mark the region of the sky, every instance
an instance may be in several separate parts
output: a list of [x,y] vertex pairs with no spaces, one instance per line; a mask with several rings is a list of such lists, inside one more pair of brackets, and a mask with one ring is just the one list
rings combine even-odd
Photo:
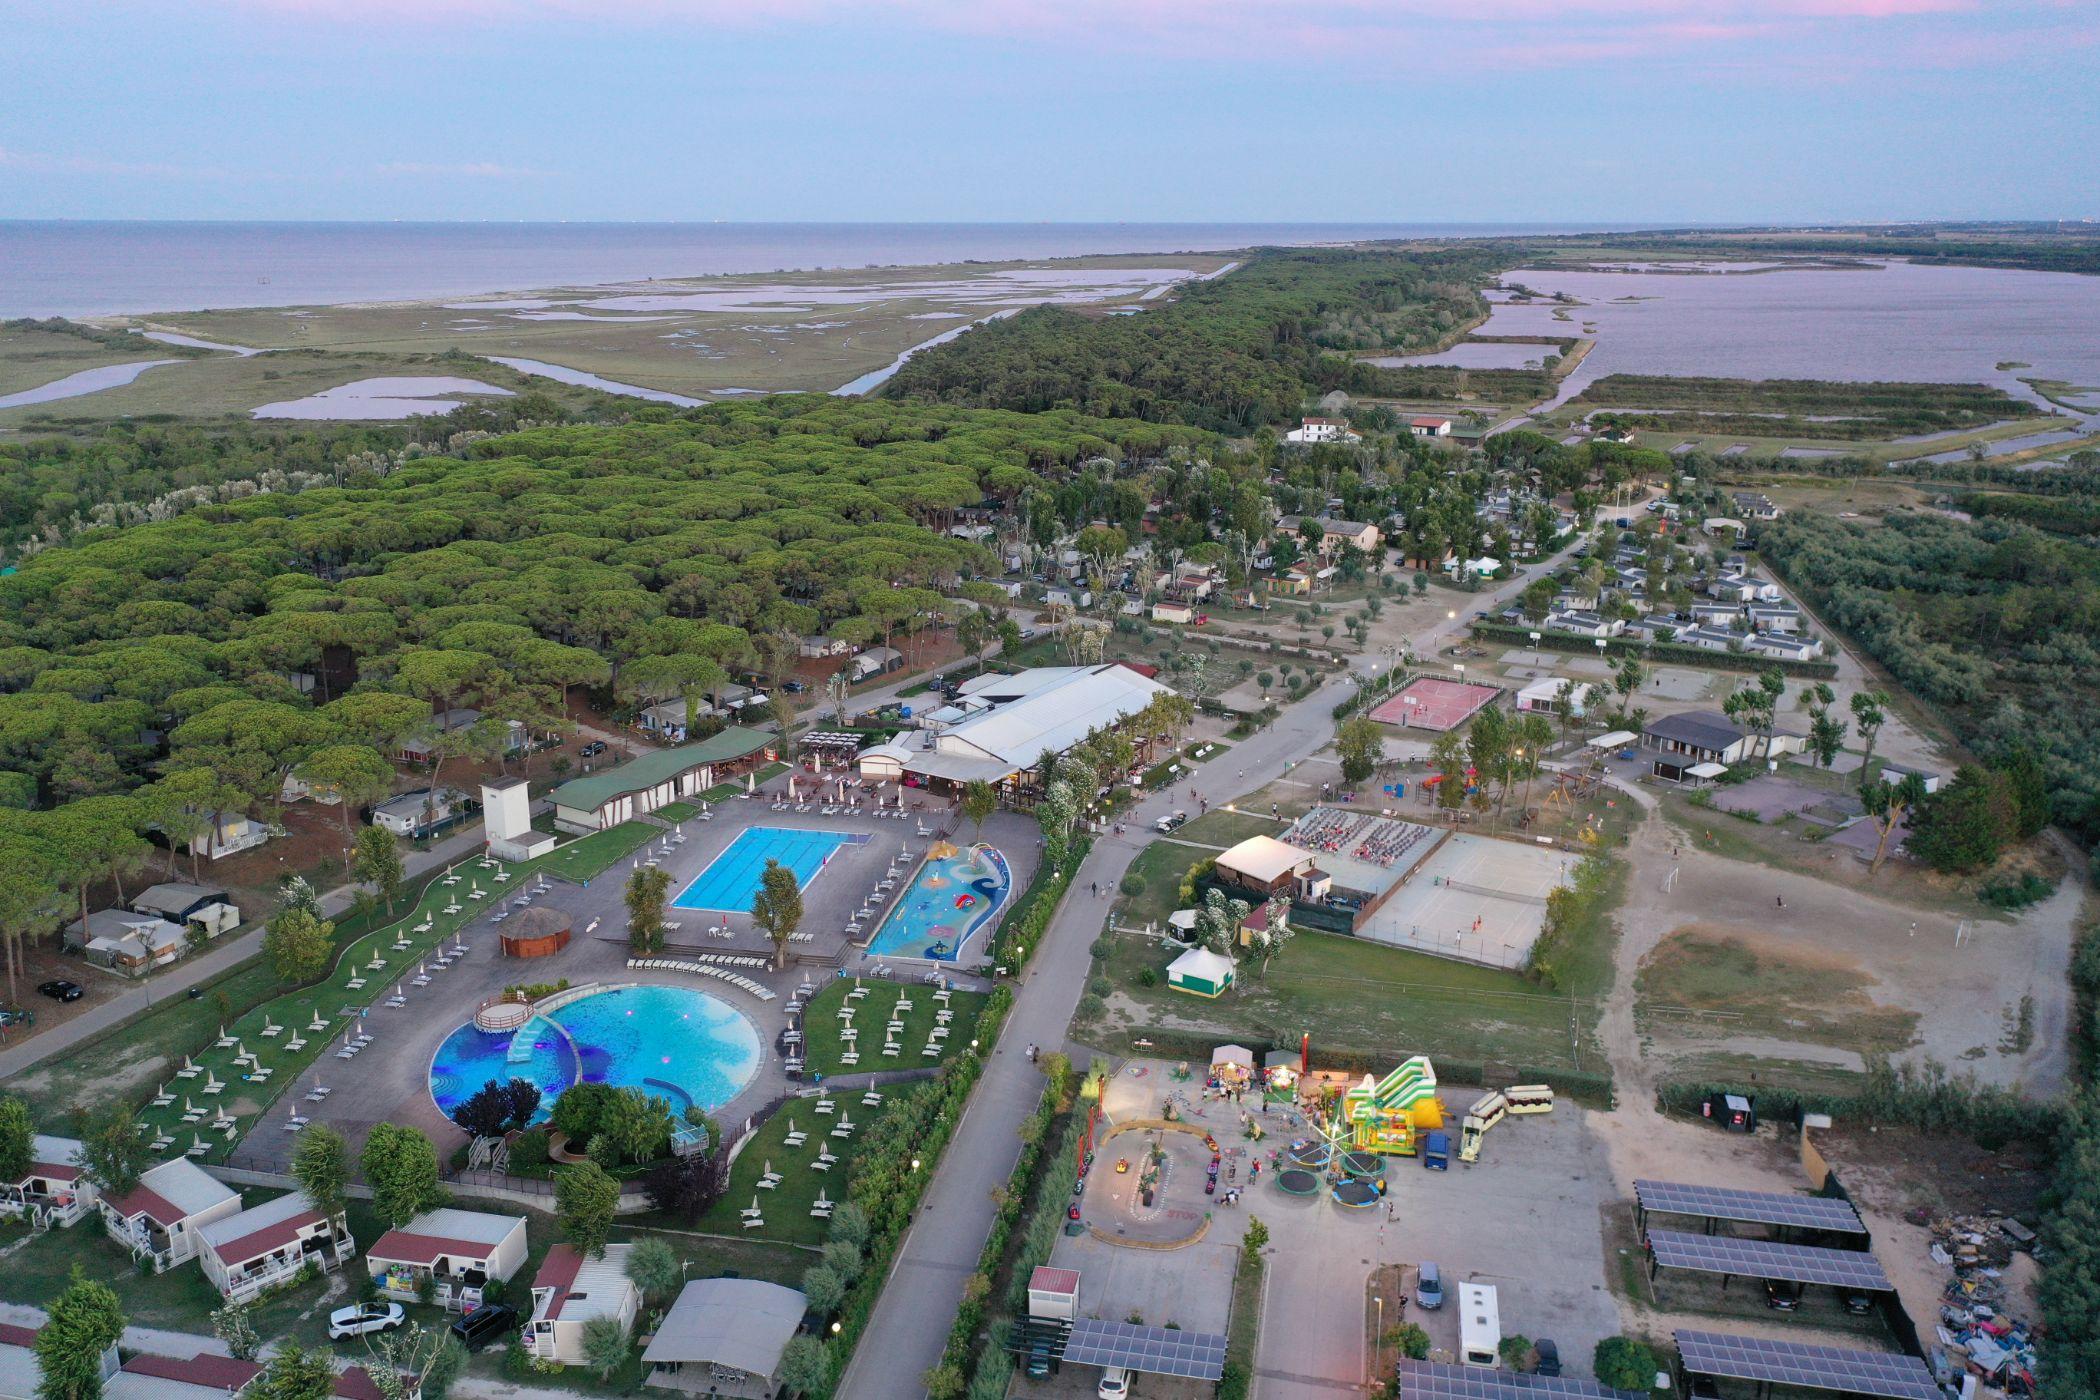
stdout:
[[1558,221],[1727,222],[2100,217],[2100,0],[82,0],[0,0],[0,218],[1044,221]]

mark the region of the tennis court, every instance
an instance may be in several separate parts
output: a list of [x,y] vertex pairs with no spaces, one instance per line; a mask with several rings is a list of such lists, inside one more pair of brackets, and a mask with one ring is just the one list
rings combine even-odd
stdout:
[[1455,728],[1496,699],[1500,692],[1498,687],[1430,677],[1419,677],[1371,711],[1370,718],[1381,723],[1440,732]]
[[1446,840],[1411,873],[1406,884],[1373,913],[1359,935],[1377,941],[1506,968],[1522,967],[1544,923],[1547,895],[1567,879],[1579,856],[1563,850],[1459,833]]
[[757,826],[745,829],[678,894],[671,904],[679,909],[748,912],[761,885],[761,876],[768,860],[776,860],[794,872],[799,885],[805,889],[841,847],[869,842],[869,835]]

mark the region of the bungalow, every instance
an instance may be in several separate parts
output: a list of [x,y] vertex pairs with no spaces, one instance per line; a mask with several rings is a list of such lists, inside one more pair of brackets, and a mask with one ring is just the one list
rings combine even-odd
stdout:
[[1411,435],[1420,438],[1447,438],[1452,436],[1454,427],[1452,420],[1446,417],[1431,415],[1414,416],[1410,421],[1409,428]]
[[1669,642],[1679,634],[1680,624],[1668,618],[1652,615],[1628,622],[1622,635],[1644,642]]
[[[42,1393],[42,1377],[40,1365],[33,1349],[38,1329],[16,1323],[0,1322],[0,1400],[40,1400]],[[101,1357],[100,1373],[106,1396],[109,1381],[119,1373],[120,1359],[117,1343],[112,1342]]]
[[615,826],[679,799],[692,797],[777,757],[777,735],[746,727],[732,726],[704,740],[643,755],[624,764],[572,779],[550,793],[557,829],[580,836]]
[[1606,638],[1618,636],[1624,629],[1625,623],[1617,618],[1607,618],[1591,612],[1568,612],[1557,615],[1549,621],[1551,630],[1592,638]]
[[1679,644],[1716,652],[1731,652],[1737,650],[1744,640],[1743,634],[1706,626],[1698,626],[1680,632],[1674,640]]
[[1780,508],[1764,493],[1752,491],[1737,491],[1732,496],[1737,513],[1745,517],[1762,521],[1776,520],[1781,514]]
[[624,1332],[630,1332],[641,1307],[641,1293],[625,1272],[632,1244],[607,1245],[601,1258],[589,1259],[567,1243],[554,1245],[539,1268],[532,1285],[530,1318],[521,1337],[526,1350],[537,1360],[573,1365],[585,1364],[584,1329],[589,1322],[600,1317],[613,1319]]
[[1717,624],[1724,627],[1732,625],[1741,615],[1741,605],[1733,602],[1694,602],[1690,608],[1690,615],[1696,625]]
[[1453,441],[1462,446],[1475,447],[1481,446],[1492,431],[1491,425],[1483,423],[1454,423],[1447,434]]
[[263,1373],[263,1364],[201,1350],[188,1358],[141,1353],[124,1362],[116,1374],[108,1378],[102,1390],[103,1400],[226,1400],[241,1393]]
[[1547,677],[1522,688],[1517,694],[1516,709],[1521,712],[1560,713],[1562,705],[1561,686],[1569,686],[1566,702],[1567,712],[1571,717],[1581,717],[1609,698],[1605,686],[1593,683],[1564,681],[1556,677]]
[[86,1217],[100,1196],[94,1183],[82,1171],[82,1143],[76,1139],[38,1134],[32,1137],[29,1168],[13,1181],[0,1182],[0,1218],[23,1219],[34,1228],[69,1226]]
[[756,1279],[723,1277],[687,1282],[641,1357],[646,1368],[642,1383],[650,1387],[741,1400],[765,1400],[779,1392],[781,1361],[789,1342],[800,1330],[809,1302],[800,1291]]
[[1288,444],[1297,445],[1324,443],[1356,443],[1362,440],[1361,435],[1350,429],[1345,421],[1326,417],[1308,417],[1302,419],[1300,427],[1286,432],[1282,441]]
[[1170,988],[1213,999],[1221,995],[1233,985],[1235,978],[1235,964],[1231,958],[1200,947],[1192,947],[1181,953],[1167,968],[1167,983]]
[[1220,854],[1215,861],[1216,876],[1220,881],[1269,896],[1291,892],[1301,878],[1313,869],[1316,860],[1312,853],[1265,835],[1257,835],[1248,838]]
[[[674,744],[684,743],[688,737],[687,704],[682,698],[648,705],[638,714],[640,729]],[[712,713],[712,707],[703,703],[695,708],[696,717]]]
[[1942,786],[1942,775],[1936,771],[1916,768],[1884,761],[1880,766],[1880,780],[1886,784],[1893,786],[1899,784],[1907,777],[1915,775],[1921,779],[1925,792],[1929,795],[1937,793]]
[[1177,625],[1187,625],[1193,622],[1195,615],[1193,608],[1186,603],[1162,601],[1153,605],[1150,611],[1150,617],[1153,622]]
[[[480,722],[482,715],[479,710],[471,708],[455,708],[433,716],[426,732],[405,739],[398,745],[395,756],[399,761],[410,763],[433,763],[439,756],[439,747],[442,736],[470,727]],[[505,753],[519,753],[529,746],[530,736],[525,725],[517,720],[505,721]]]
[[1762,604],[1750,607],[1748,613],[1752,626],[1761,631],[1773,631],[1787,633],[1797,633],[1803,625],[1803,616],[1797,608],[1786,604]]
[[110,909],[91,912],[85,920],[75,920],[66,927],[62,941],[66,950],[79,952],[94,964],[133,976],[177,961],[189,947],[186,928],[153,915]]
[[1502,560],[1489,556],[1482,556],[1474,559],[1461,561],[1455,555],[1444,560],[1441,570],[1456,577],[1485,579],[1495,577],[1502,568]]
[[115,1197],[103,1196],[98,1203],[107,1233],[158,1273],[183,1263],[198,1253],[203,1227],[236,1214],[241,1208],[239,1195],[183,1156],[145,1170],[131,1190]]
[[433,832],[462,816],[471,804],[470,795],[457,789],[418,790],[405,793],[373,807],[370,820],[373,825],[403,837],[416,838]]
[[1306,596],[1311,592],[1312,575],[1301,568],[1291,567],[1264,580],[1269,593],[1285,596]]
[[1709,596],[1724,603],[1739,605],[1754,601],[1758,592],[1758,582],[1747,575],[1731,574],[1722,574],[1708,581],[1705,590]]
[[904,661],[903,654],[894,648],[885,646],[868,647],[854,656],[848,664],[849,682],[858,683],[874,677],[887,674],[901,667]]
[[480,1306],[483,1290],[490,1280],[507,1281],[525,1264],[527,1252],[526,1223],[523,1217],[446,1207],[427,1212],[400,1228],[389,1230],[366,1249],[366,1265],[381,1297],[416,1302],[426,1281],[434,1283],[436,1301],[449,1309]]
[[207,934],[217,934],[238,926],[241,914],[224,889],[179,882],[151,885],[133,898],[130,908],[140,913],[151,914],[177,924],[202,926]]
[[355,1256],[355,1244],[343,1213],[323,1217],[306,1193],[294,1191],[206,1225],[200,1232],[200,1261],[205,1277],[232,1303],[247,1303],[267,1290],[292,1280],[310,1265],[326,1273]]
[[1178,600],[1190,602],[1207,601],[1224,580],[1217,568],[1206,566],[1184,566],[1177,571],[1167,585],[1166,591],[1169,596]]
[[202,832],[189,840],[191,854],[200,854],[207,859],[216,860],[258,847],[281,833],[281,829],[238,813],[220,812],[209,817]]
[[1819,639],[1808,639],[1777,632],[1750,633],[1744,639],[1744,649],[1750,653],[1787,661],[1807,661],[1819,658],[1825,650],[1824,643]]
[[[1323,559],[1333,559],[1345,546],[1352,546],[1367,554],[1375,554],[1383,545],[1383,536],[1376,524],[1322,515],[1311,517],[1321,531],[1318,552]],[[1298,515],[1286,515],[1278,518],[1276,532],[1297,537],[1302,531],[1305,517]]]

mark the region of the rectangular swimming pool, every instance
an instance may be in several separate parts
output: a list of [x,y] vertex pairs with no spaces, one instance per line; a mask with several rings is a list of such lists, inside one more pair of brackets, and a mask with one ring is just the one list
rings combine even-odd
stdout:
[[671,905],[680,909],[748,913],[761,886],[761,876],[768,859],[777,860],[795,873],[798,883],[805,889],[840,847],[867,843],[868,835],[757,826],[745,829],[676,896]]

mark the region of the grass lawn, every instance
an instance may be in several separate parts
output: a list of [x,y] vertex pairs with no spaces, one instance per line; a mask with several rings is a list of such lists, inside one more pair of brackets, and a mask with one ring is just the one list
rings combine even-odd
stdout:
[[1227,848],[1253,835],[1278,835],[1288,823],[1250,812],[1226,810],[1219,808],[1197,817],[1173,833],[1174,837],[1187,842]]
[[[840,1093],[833,1098],[836,1108],[830,1116],[816,1113],[813,1099],[798,1099],[774,1115],[741,1150],[733,1166],[726,1194],[697,1223],[700,1231],[792,1244],[820,1245],[828,1234],[828,1221],[810,1216],[810,1206],[820,1193],[836,1204],[846,1199],[847,1179],[865,1127],[890,1108],[899,1096],[919,1092],[913,1085],[883,1088],[884,1104],[871,1108],[861,1104],[861,1089]],[[764,1227],[746,1231],[740,1214],[756,1197],[764,1214]],[[768,1161],[783,1179],[773,1190],[759,1190],[756,1184]],[[818,1171],[812,1166],[822,1147],[840,1160],[828,1170]],[[850,1119],[857,1131],[846,1140],[830,1137],[835,1125]],[[784,1139],[791,1126],[808,1135],[801,1147],[786,1147]]]
[[640,848],[660,833],[661,829],[648,822],[632,820],[572,841],[541,858],[537,866],[551,876],[585,884]]
[[[1117,999],[1083,1035],[1094,1043],[1126,1044],[1162,1026],[1214,1031],[1223,1037],[1293,1044],[1301,1030],[1312,1027],[1317,1050],[1398,1056],[1419,1052],[1471,1061],[1493,1061],[1546,1069],[1603,1069],[1592,1035],[1599,1004],[1592,1000],[1547,993],[1518,974],[1327,933],[1301,932],[1273,960],[1265,976],[1251,963],[1234,990],[1213,1003],[1167,989],[1163,974],[1175,951],[1154,940],[1120,932],[1107,936],[1111,955],[1096,971],[1111,982]],[[1594,960],[1585,948],[1582,958],[1609,966],[1609,941]],[[1147,968],[1160,979],[1152,988],[1138,982]]]
[[685,801],[677,801],[658,807],[652,815],[662,821],[673,823],[679,823],[697,816],[699,809],[696,803]]
[[[1213,857],[1215,852],[1170,840],[1156,840],[1139,853],[1126,872],[1126,881],[1132,874],[1142,877],[1145,886],[1138,895],[1122,897],[1117,910],[1117,921],[1128,926],[1141,927],[1148,923],[1163,925],[1166,917],[1180,907],[1179,883],[1191,868]],[[1193,831],[1193,822],[1182,831]]]
[[[812,1000],[804,1017],[808,1069],[818,1074],[850,1080],[876,1071],[918,1068],[942,1063],[955,1048],[971,1043],[985,997],[981,992],[951,991],[948,1009],[953,1013],[943,1055],[936,1059],[923,1056],[939,1008],[930,989],[877,981],[868,984],[868,994],[856,1003],[855,1025],[863,1047],[858,1065],[842,1066],[837,1059],[846,1046],[839,1033],[843,1028],[837,1014],[852,986],[846,979],[833,978]],[[895,1037],[902,1053],[894,1057],[882,1054],[883,1030],[892,1018],[901,1021],[904,1029]],[[906,996],[912,1001],[911,1009],[898,1016],[892,1015],[895,1004]]]
[[1805,1041],[1871,1054],[1898,1054],[1913,1044],[1919,1016],[1900,1007],[1878,1005],[1868,991],[1874,980],[1862,971],[1832,966],[1822,958],[1788,956],[1782,949],[1754,949],[1738,938],[1696,926],[1666,938],[1643,964],[1637,979],[1638,1005],[1733,1013],[1719,1028],[1729,1035]]

